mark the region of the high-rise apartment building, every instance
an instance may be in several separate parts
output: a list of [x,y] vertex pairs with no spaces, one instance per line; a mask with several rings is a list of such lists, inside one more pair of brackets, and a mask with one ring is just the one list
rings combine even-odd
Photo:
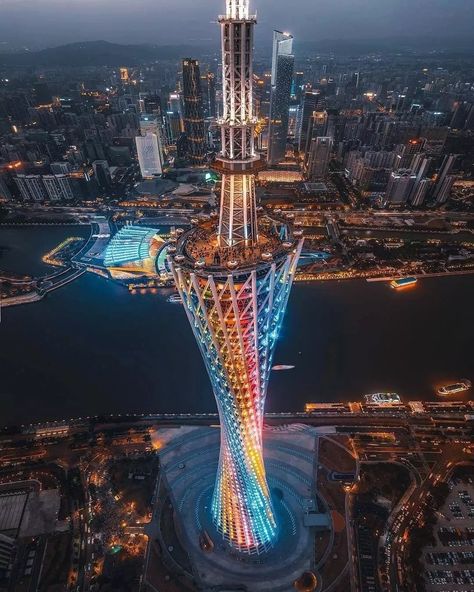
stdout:
[[433,194],[433,199],[439,204],[445,203],[448,198],[454,182],[454,178],[451,174],[454,165],[458,157],[456,154],[446,155],[438,172],[435,183]]
[[13,178],[20,192],[22,199],[26,201],[65,201],[74,199],[76,195],[71,177],[65,174],[35,175],[28,175],[20,174]]
[[71,164],[67,161],[62,161],[60,162],[52,162],[50,166],[51,170],[51,172],[55,175],[64,175],[68,174],[71,170]]
[[47,199],[47,194],[41,175],[29,175],[19,174],[14,179],[17,185],[23,200],[28,201],[43,201]]
[[44,175],[42,178],[48,196],[51,201],[70,200],[74,198],[74,192],[68,176],[63,174],[61,175]]
[[416,207],[422,206],[425,202],[428,196],[432,186],[432,180],[424,177],[423,179],[417,180],[411,194],[409,198],[410,204]]
[[425,144],[425,140],[420,138],[410,140],[405,144],[398,147],[397,151],[397,157],[395,165],[395,169],[405,169],[410,168],[414,157],[422,153]]
[[453,187],[456,180],[456,177],[452,175],[447,175],[441,180],[436,182],[435,191],[433,196],[437,205],[441,205],[447,202],[450,196]]
[[411,195],[415,186],[416,180],[416,175],[412,173],[412,171],[408,169],[402,169],[397,171],[392,172],[388,184],[385,196],[385,205],[389,207],[402,205],[406,203]]
[[269,125],[268,148],[268,165],[275,165],[284,159],[288,134],[289,110],[294,67],[293,42],[293,37],[287,33],[274,30],[273,37],[270,110]]

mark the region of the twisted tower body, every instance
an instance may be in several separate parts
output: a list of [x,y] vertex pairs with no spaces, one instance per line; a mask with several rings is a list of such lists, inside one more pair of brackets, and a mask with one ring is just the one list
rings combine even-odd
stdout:
[[255,116],[253,111],[252,66],[254,17],[249,14],[248,0],[227,0],[226,14],[219,18],[222,34],[223,86],[223,116],[221,120],[222,148],[215,166],[222,176],[219,222],[207,221],[183,234],[169,250],[170,265],[213,386],[221,422],[221,447],[218,471],[212,502],[212,519],[218,530],[232,548],[248,554],[261,553],[271,548],[277,536],[277,525],[265,473],[262,449],[262,437],[264,404],[274,351],[302,244],[295,235],[283,243],[271,220],[257,220],[254,174],[261,164],[254,147]]

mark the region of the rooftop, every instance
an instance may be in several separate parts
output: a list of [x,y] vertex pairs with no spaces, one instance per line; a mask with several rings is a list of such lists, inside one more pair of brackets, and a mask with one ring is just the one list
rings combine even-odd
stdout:
[[269,228],[259,227],[259,237],[257,245],[249,245],[241,244],[231,248],[220,246],[218,242],[217,227],[213,220],[202,224],[183,234],[177,245],[177,262],[193,266],[197,270],[201,269],[206,272],[228,272],[232,270],[242,270],[261,265],[266,266],[273,260],[280,259],[285,256],[289,249],[295,248],[293,242],[282,242],[277,234]]

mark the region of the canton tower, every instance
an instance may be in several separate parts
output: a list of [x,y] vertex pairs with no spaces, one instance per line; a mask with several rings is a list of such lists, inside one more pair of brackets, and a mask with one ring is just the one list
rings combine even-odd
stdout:
[[277,539],[278,528],[265,471],[262,442],[264,405],[273,356],[302,245],[301,231],[296,231],[283,241],[274,223],[266,217],[257,218],[255,174],[262,165],[254,145],[256,119],[253,104],[253,36],[256,17],[249,14],[249,0],[226,0],[226,14],[219,17],[222,43],[223,91],[223,114],[219,122],[222,139],[221,152],[214,166],[222,176],[219,220],[205,220],[179,236],[169,248],[169,263],[212,384],[220,417],[221,441],[219,463],[211,507],[212,519],[217,530],[232,548],[245,554],[259,554],[269,550]]

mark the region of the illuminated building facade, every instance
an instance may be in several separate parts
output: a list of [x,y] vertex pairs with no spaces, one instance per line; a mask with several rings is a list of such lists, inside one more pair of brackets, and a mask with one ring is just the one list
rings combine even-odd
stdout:
[[324,179],[327,175],[331,153],[333,148],[333,139],[330,137],[316,137],[311,142],[311,146],[308,158],[307,171],[307,178],[313,181],[317,179]]
[[269,125],[268,152],[268,165],[275,165],[284,160],[288,135],[290,99],[294,68],[293,37],[287,33],[273,31],[273,40],[272,70],[271,79],[271,95]]
[[163,170],[163,156],[160,138],[156,133],[147,132],[145,135],[136,137],[135,139],[141,175],[145,179],[162,174]]
[[200,70],[198,60],[186,59],[182,63],[183,81],[184,121],[184,127],[187,138],[188,154],[190,162],[197,165],[204,163],[206,150],[204,117],[203,112],[203,100],[201,86]]
[[222,35],[223,67],[223,117],[219,120],[222,136],[222,150],[215,166],[222,173],[222,183],[219,222],[207,221],[184,233],[168,251],[171,269],[212,383],[220,417],[221,445],[218,471],[211,506],[212,519],[218,531],[231,547],[245,554],[259,554],[271,549],[277,537],[278,529],[265,471],[262,443],[264,405],[274,352],[302,244],[297,231],[284,243],[270,219],[257,220],[254,176],[261,165],[254,148],[255,115],[253,105],[252,66],[254,17],[249,14],[248,0],[227,0],[226,14],[219,17]]
[[120,279],[124,279],[137,276],[154,276],[158,275],[157,266],[160,260],[156,260],[163,249],[165,242],[157,233],[156,229],[140,226],[125,226],[116,233],[109,243],[104,254],[104,264],[113,278]]

